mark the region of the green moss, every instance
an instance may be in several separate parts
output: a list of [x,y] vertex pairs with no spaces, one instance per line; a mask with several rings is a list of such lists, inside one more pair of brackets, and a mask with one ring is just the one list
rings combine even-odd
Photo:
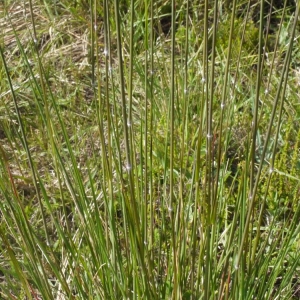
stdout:
[[295,181],[295,179],[299,173],[299,155],[298,151],[299,147],[300,130],[296,131],[292,125],[293,123],[290,119],[287,123],[289,124],[285,130],[285,134],[283,137],[283,144],[276,156],[275,165],[275,169],[279,172],[275,172],[272,178],[272,182],[269,191],[269,209],[273,210],[278,208],[277,197],[279,198],[280,204],[279,206],[283,208],[281,212],[281,217],[286,217],[287,213],[295,212],[297,207],[296,203],[300,195],[299,182]]
[[[245,20],[238,18],[236,20],[235,18],[232,40],[231,59],[236,60],[242,53],[242,56],[249,56],[255,53],[257,49],[259,40],[259,32],[258,28],[254,25],[253,21],[249,21],[245,24]],[[231,20],[228,18],[219,24],[218,30],[217,47],[217,51],[223,52],[227,56],[229,48],[229,44],[231,25]]]

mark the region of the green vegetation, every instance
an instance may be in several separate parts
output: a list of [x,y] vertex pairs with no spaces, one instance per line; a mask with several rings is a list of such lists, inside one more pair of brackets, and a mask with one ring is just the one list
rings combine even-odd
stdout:
[[58,1],[1,1],[0,73],[0,299],[230,299],[300,299],[300,205],[300,172],[299,43],[299,6],[290,1],[274,1],[272,8],[266,1],[150,0],[96,1],[68,0]]

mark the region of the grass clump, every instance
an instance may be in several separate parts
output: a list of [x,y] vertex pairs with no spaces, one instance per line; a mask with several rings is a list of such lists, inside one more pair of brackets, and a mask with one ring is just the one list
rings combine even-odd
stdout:
[[[1,299],[298,299],[300,287],[299,276],[299,186],[299,139],[297,74],[298,6],[293,10],[273,4],[278,29],[274,30],[274,18],[263,8],[264,1],[249,2],[207,1],[113,1],[38,2],[33,0],[26,2],[6,2],[1,8],[1,31],[0,174]],[[254,9],[260,8],[259,20]]]

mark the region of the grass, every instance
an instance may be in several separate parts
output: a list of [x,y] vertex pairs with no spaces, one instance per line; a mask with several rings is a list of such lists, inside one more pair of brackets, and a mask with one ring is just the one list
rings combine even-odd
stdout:
[[274,1],[272,11],[266,1],[150,1],[67,1],[5,1],[1,4],[0,123],[0,235],[1,239],[0,270],[1,299],[278,299],[299,299],[300,291],[299,236],[300,232],[299,183],[300,156],[299,95],[299,27],[298,23],[299,5],[286,0],[283,5]]

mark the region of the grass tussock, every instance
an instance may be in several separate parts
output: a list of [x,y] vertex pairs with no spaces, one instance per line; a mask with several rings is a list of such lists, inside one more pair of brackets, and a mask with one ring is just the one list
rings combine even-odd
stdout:
[[299,5],[291,1],[188,1],[89,1],[30,1],[5,1],[1,3],[0,72],[0,287],[1,299],[278,299],[298,299],[300,294],[299,235],[300,158],[299,93]]

